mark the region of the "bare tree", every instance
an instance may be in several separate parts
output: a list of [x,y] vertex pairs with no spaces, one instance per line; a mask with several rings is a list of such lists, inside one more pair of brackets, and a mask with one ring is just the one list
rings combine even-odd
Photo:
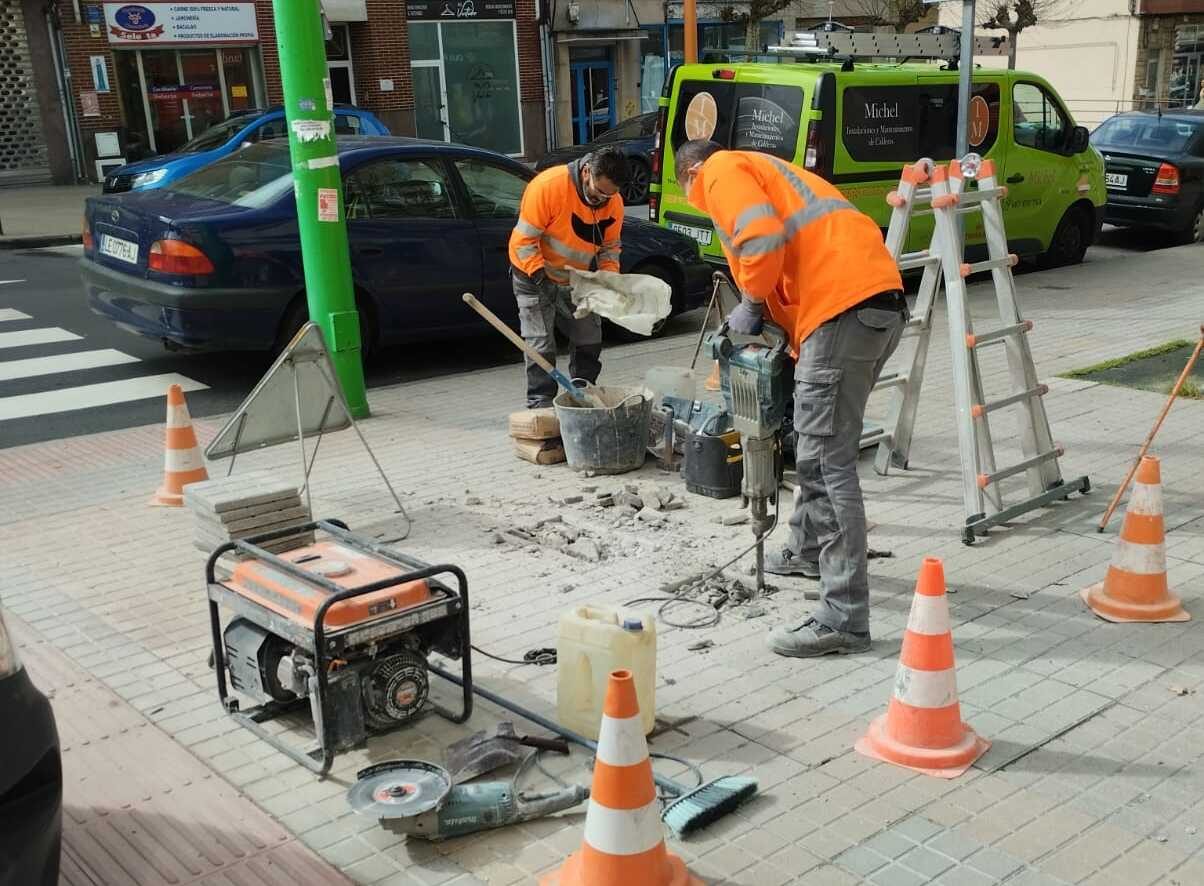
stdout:
[[845,5],[849,13],[868,19],[876,25],[887,25],[902,33],[908,26],[923,19],[933,7],[919,0],[847,0]]
[[986,28],[1006,30],[1008,34],[1008,69],[1016,68],[1017,38],[1022,31],[1040,23],[1062,19],[1077,4],[1077,0],[985,0],[979,7],[979,24]]
[[744,23],[745,27],[745,46],[747,52],[755,54],[761,52],[760,25],[762,20],[792,5],[796,0],[748,0],[747,4],[741,4],[740,8],[729,6],[722,9],[720,17],[723,21]]

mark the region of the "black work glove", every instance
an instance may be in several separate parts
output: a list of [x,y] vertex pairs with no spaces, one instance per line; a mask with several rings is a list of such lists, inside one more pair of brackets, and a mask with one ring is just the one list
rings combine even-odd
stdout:
[[739,305],[728,315],[727,320],[728,327],[735,333],[747,335],[756,335],[760,333],[763,327],[764,303],[755,301],[744,294]]
[[541,295],[545,298],[555,302],[564,293],[568,293],[568,288],[561,286],[547,276],[546,272],[541,268],[531,277],[532,281]]

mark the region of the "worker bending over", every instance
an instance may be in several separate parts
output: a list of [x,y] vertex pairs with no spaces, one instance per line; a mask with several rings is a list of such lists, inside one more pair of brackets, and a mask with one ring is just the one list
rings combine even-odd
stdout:
[[[570,377],[595,383],[601,371],[601,319],[592,313],[577,318],[570,294],[568,269],[619,271],[624,204],[619,190],[627,184],[629,173],[626,157],[615,149],[594,152],[567,165],[554,166],[537,175],[528,185],[522,197],[519,218],[509,240],[509,255],[522,335],[526,342],[554,366],[557,358],[556,330],[568,339],[570,346]],[[550,407],[558,385],[529,358],[526,359],[527,408]]]
[[778,654],[802,657],[865,651],[870,648],[866,521],[857,470],[860,437],[868,396],[887,359],[895,349],[908,316],[900,274],[876,223],[849,203],[831,183],[766,153],[724,150],[705,139],[681,144],[675,155],[677,177],[691,204],[711,217],[742,300],[727,318],[731,331],[752,336],[761,332],[765,313],[786,331],[796,358],[794,404],[798,488],[787,547],[767,555],[765,569],[778,575],[800,575],[821,580],[821,601],[817,610],[803,622],[772,631],[769,646]]

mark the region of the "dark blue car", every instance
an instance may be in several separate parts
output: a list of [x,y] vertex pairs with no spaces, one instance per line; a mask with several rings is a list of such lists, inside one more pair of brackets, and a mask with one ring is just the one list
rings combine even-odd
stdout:
[[542,157],[537,164],[537,170],[542,170],[550,166],[567,163],[589,152],[608,147],[618,148],[627,157],[630,167],[630,179],[623,191],[624,203],[630,206],[647,204],[649,194],[657,112],[651,112],[625,120],[590,143],[562,147]]
[[[102,186],[102,193],[121,193],[129,191],[162,188],[250,144],[287,136],[285,114],[281,107],[266,110],[257,109],[238,112],[209,128],[176,151],[123,166],[106,176]],[[388,129],[370,112],[348,105],[336,105],[334,112],[336,135],[389,135]]]
[[[307,312],[288,144],[284,140],[254,144],[163,189],[87,199],[81,274],[92,309],[131,332],[161,340],[169,347],[221,350],[265,350],[281,347],[304,322]],[[484,323],[460,300],[463,292],[473,292],[506,321],[516,326],[517,312],[509,278],[508,242],[524,188],[535,173],[512,159],[480,149],[401,138],[356,138],[339,141],[352,269],[365,349],[407,341],[462,334]],[[701,305],[710,293],[710,273],[689,237],[628,218],[622,232],[621,270],[655,275],[670,283],[677,311]]]

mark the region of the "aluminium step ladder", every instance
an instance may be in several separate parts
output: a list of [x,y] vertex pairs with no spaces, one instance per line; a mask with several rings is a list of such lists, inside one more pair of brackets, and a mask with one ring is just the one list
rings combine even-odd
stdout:
[[[1034,325],[1021,317],[1012,271],[1018,257],[1008,253],[1001,203],[1007,188],[997,184],[993,162],[970,155],[943,168],[925,159],[905,169],[898,188],[887,197],[893,211],[886,243],[902,271],[924,269],[914,310],[901,346],[901,368],[883,373],[873,390],[889,390],[893,397],[884,425],[863,435],[862,446],[878,443],[874,469],[884,475],[891,466],[906,468],[931,333],[932,313],[940,289],[945,291],[966,518],[962,541],[972,545],[975,537],[1026,512],[1091,489],[1087,475],[1064,481],[1058,460],[1065,450],[1054,443],[1042,399],[1049,389],[1039,381],[1027,338]],[[989,332],[975,333],[970,315],[965,281],[970,275],[990,271],[1001,325]],[[1016,407],[1021,461],[999,468],[988,416],[1007,407]],[[1011,393],[991,401],[985,395],[979,355],[983,348],[1002,345],[1006,359]],[[962,216],[981,212],[987,247],[987,260],[965,263]],[[930,248],[913,253],[903,252],[913,216],[931,213],[935,223]],[[1005,505],[1000,482],[1023,473],[1027,477],[1027,498]],[[977,189],[966,189],[963,168],[976,173]]]

